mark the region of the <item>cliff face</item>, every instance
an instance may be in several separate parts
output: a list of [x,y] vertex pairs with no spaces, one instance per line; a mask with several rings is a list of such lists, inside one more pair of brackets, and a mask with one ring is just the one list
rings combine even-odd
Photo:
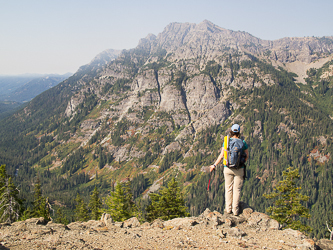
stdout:
[[[266,85],[270,86],[276,84],[270,74],[266,74],[257,67],[238,67],[243,63],[253,60],[254,55],[257,59],[268,60],[274,65],[290,69],[289,64],[297,62],[307,64],[322,58],[326,58],[333,52],[333,41],[331,37],[321,38],[285,38],[274,41],[267,41],[256,38],[245,32],[236,32],[221,28],[208,21],[199,24],[181,23],[173,23],[169,25],[158,36],[150,35],[146,38],[141,40],[137,48],[131,51],[122,53],[117,60],[111,62],[95,77],[94,84],[88,82],[81,92],[73,96],[66,110],[66,115],[70,117],[78,103],[77,101],[87,88],[93,89],[100,99],[113,100],[120,98],[118,93],[103,92],[103,87],[114,86],[122,82],[121,90],[130,89],[122,97],[116,108],[118,116],[122,118],[127,117],[133,120],[126,113],[130,110],[141,110],[148,107],[155,111],[159,110],[169,112],[178,126],[187,125],[191,122],[194,132],[215,123],[220,124],[227,119],[232,112],[232,108],[229,104],[230,88],[249,89]],[[104,115],[115,115],[114,111],[110,112],[105,110]]]

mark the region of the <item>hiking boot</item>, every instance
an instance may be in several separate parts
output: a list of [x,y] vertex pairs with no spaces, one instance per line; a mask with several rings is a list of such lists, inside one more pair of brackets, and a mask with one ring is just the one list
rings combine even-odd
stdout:
[[228,211],[224,210],[224,213],[228,214],[232,214],[232,211]]

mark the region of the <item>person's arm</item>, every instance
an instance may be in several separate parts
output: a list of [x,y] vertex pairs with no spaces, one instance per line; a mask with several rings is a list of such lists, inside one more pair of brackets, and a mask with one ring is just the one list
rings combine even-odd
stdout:
[[222,150],[219,156],[213,165],[210,166],[210,171],[211,173],[214,169],[215,171],[216,166],[220,163],[224,156],[224,148],[222,148]]

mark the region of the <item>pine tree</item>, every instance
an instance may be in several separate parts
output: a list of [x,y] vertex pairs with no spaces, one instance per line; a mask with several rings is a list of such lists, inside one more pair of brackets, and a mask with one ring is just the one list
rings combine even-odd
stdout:
[[13,184],[12,179],[9,175],[7,175],[6,169],[6,165],[1,165],[0,168],[0,222],[7,222],[11,223],[19,219],[19,217],[22,213],[23,210],[22,201],[18,196],[19,196],[19,191],[15,185]]
[[119,182],[116,185],[116,186],[114,191],[110,193],[110,196],[105,199],[105,203],[109,208],[107,211],[115,221],[123,221],[132,217],[137,216],[138,216],[138,209],[136,205],[133,200],[133,196],[131,192],[130,183],[131,182],[127,182],[123,187]]
[[160,194],[154,193],[148,194],[151,200],[151,204],[147,208],[147,218],[150,222],[157,218],[160,218],[164,220],[168,220],[179,217],[185,217],[190,215],[187,211],[187,207],[184,205],[185,203],[183,196],[178,186],[178,182],[173,178],[168,184],[167,188],[165,187],[160,190]]
[[89,215],[88,211],[87,206],[79,194],[77,194],[77,196],[75,200],[77,203],[76,207],[74,213],[75,211],[75,217],[76,221],[88,221],[89,219]]
[[280,183],[273,189],[278,192],[273,192],[269,194],[263,194],[268,199],[273,199],[277,198],[274,203],[274,206],[269,207],[266,211],[267,213],[271,214],[271,218],[275,219],[284,226],[295,230],[299,230],[303,232],[312,232],[312,227],[305,225],[300,221],[300,217],[303,218],[310,218],[309,210],[300,203],[303,201],[308,201],[309,197],[301,194],[297,191],[302,188],[296,186],[296,180],[300,178],[299,174],[298,169],[294,169],[290,167],[286,170],[288,171],[283,171],[283,180],[278,182]]
[[0,187],[3,187],[5,184],[6,180],[8,177],[6,170],[6,165],[1,165],[0,168]]
[[63,213],[63,212],[62,208],[58,208],[56,212],[56,217],[55,221],[56,223],[60,223],[66,225],[69,223],[69,222],[66,217]]
[[[333,219],[331,219],[330,218],[328,223],[326,220],[327,231],[328,229],[329,234],[328,238],[331,240],[333,240]],[[333,212],[330,212],[331,216],[331,218],[333,218]]]
[[41,185],[39,179],[37,179],[37,182],[34,187],[34,196],[33,209],[30,215],[26,215],[29,217],[43,217],[47,220],[49,220],[51,219],[50,214],[50,205],[47,198],[43,197],[41,189]]
[[101,216],[102,212],[101,210],[102,208],[102,204],[101,200],[99,196],[99,193],[96,186],[95,187],[91,196],[90,197],[90,201],[88,205],[91,211],[91,219],[95,220],[99,220]]
[[12,181],[12,178],[7,176],[7,177],[4,182],[1,179],[2,185],[0,188],[0,222],[6,222],[11,223],[17,221],[22,212],[23,207],[22,204],[22,200],[18,197],[19,195],[19,191]]

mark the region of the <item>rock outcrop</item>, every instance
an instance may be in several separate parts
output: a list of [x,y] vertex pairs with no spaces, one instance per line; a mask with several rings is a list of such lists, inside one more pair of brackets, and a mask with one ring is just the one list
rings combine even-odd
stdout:
[[142,224],[134,217],[123,222],[114,222],[109,214],[103,214],[100,221],[76,222],[64,225],[46,221],[42,218],[35,218],[9,224],[0,224],[0,249],[112,249],[154,249],[158,248],[169,249],[189,248],[210,249],[240,249],[244,248],[253,249],[316,249],[331,249],[331,241],[321,240],[316,243],[298,231],[290,229],[281,230],[280,224],[263,213],[255,212],[252,208],[244,207],[242,213],[238,217],[228,214],[224,214],[206,209],[199,217],[177,218],[166,221],[158,219],[150,223],[146,222]]

